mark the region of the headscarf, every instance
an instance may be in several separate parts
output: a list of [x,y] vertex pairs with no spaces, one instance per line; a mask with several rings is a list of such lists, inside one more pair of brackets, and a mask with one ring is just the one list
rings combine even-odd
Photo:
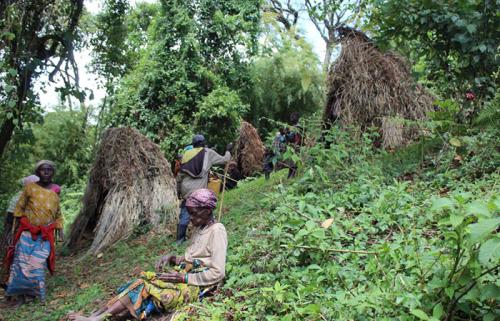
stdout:
[[195,207],[193,208],[200,207],[214,209],[216,208],[217,198],[214,192],[208,189],[198,189],[191,193],[188,197],[186,201],[186,207]]
[[54,170],[55,172],[56,167],[55,163],[49,160],[40,160],[40,161],[36,163],[35,169],[35,173],[37,172],[40,167],[44,165],[48,165],[52,167]]

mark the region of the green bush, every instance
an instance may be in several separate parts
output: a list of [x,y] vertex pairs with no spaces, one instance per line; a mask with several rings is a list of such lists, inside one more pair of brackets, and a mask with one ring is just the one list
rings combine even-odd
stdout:
[[242,102],[237,92],[226,87],[222,87],[214,90],[208,95],[203,98],[199,105],[198,111],[195,115],[195,125],[203,134],[211,134],[207,138],[210,146],[216,146],[219,150],[223,150],[226,144],[233,141],[237,138],[242,115],[248,110],[248,106]]

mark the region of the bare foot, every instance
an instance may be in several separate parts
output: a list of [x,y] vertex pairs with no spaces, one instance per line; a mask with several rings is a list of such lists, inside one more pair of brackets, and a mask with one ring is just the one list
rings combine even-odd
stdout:
[[68,314],[68,320],[75,321],[94,321],[98,319],[96,318],[92,318],[83,316],[81,313],[72,313]]

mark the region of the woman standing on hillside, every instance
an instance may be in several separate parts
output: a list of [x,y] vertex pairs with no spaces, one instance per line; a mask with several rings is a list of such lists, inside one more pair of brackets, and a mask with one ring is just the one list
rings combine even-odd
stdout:
[[59,231],[59,238],[63,240],[63,220],[60,210],[59,196],[55,190],[52,181],[55,170],[55,164],[50,161],[44,160],[37,163],[35,167],[35,173],[39,177],[39,181],[26,184],[16,206],[14,213],[14,224],[18,226],[14,239],[14,245],[7,255],[7,266],[10,270],[9,278],[6,292],[7,296],[20,296],[22,300],[26,297],[39,297],[41,301],[45,301],[46,296],[45,273],[45,267],[53,274],[55,266],[55,230]]
[[[4,263],[4,260],[8,250],[9,246],[12,246],[14,227],[14,214],[17,203],[22,193],[22,188],[19,192],[10,199],[8,207],[6,211],[4,222],[3,231],[2,235],[0,237],[0,262],[3,264],[0,268],[0,287],[6,289],[6,285],[8,280],[9,275],[7,272],[7,268]],[[20,180],[20,184],[21,188],[30,183],[33,183],[39,181],[38,176],[34,175],[30,175]]]
[[[186,304],[198,300],[205,292],[218,284],[225,277],[225,268],[227,244],[227,236],[225,228],[221,223],[217,223],[213,214],[217,199],[213,191],[206,189],[198,189],[190,194],[186,201],[186,206],[189,213],[191,222],[195,228],[190,245],[187,249],[184,256],[167,255],[160,258],[156,265],[157,272],[142,272],[140,278],[126,284],[118,289],[118,295],[89,317],[85,317],[77,313],[73,313],[68,316],[69,320],[82,321],[100,321],[112,315],[117,315],[127,311],[136,319],[143,320],[155,311],[160,312],[171,312]],[[167,271],[163,271],[164,267],[169,265],[178,266]]]

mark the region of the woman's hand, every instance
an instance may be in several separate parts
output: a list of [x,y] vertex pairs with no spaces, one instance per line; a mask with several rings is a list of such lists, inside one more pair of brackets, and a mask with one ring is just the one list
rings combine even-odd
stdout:
[[161,271],[165,265],[169,265],[173,256],[175,259],[175,255],[164,255],[166,256],[161,256],[159,260],[156,262],[155,267],[156,271]]
[[168,255],[160,257],[160,258],[156,263],[155,265],[156,271],[161,271],[165,266],[172,265],[177,265],[181,264],[184,260],[184,256],[183,256]]
[[170,272],[166,273],[161,273],[157,275],[159,279],[166,282],[177,283],[185,283],[185,276],[186,274],[175,272]]

